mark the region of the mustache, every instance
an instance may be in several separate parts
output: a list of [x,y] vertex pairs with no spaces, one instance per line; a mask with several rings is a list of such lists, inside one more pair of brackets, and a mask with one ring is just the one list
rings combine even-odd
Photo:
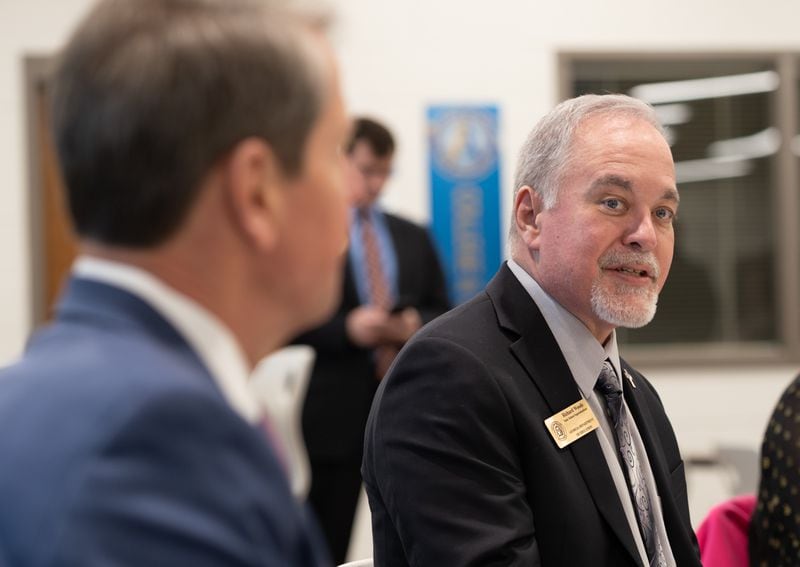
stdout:
[[626,266],[630,265],[645,266],[649,276],[657,280],[660,276],[660,269],[653,253],[649,252],[638,252],[626,250],[625,251],[614,250],[604,253],[599,259],[598,263],[601,268],[608,268],[612,266]]

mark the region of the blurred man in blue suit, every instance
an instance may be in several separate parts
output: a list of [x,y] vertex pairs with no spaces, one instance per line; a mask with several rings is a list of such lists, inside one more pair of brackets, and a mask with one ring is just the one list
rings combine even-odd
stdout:
[[0,372],[0,565],[297,566],[329,564],[311,519],[292,499],[280,456],[247,389],[247,374],[258,360],[304,329],[324,321],[337,305],[347,233],[346,204],[340,148],[348,129],[332,53],[323,35],[323,17],[253,0],[105,0],[80,25],[61,56],[54,79],[54,130],[72,218],[82,246],[52,324],[34,337],[20,362]]

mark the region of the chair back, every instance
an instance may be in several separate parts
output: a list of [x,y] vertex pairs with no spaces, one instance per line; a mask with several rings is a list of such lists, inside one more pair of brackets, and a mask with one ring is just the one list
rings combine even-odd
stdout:
[[373,567],[373,558],[366,558],[368,559],[363,559],[342,564],[337,567]]
[[302,431],[302,412],[315,355],[314,349],[306,345],[293,345],[279,350],[266,357],[256,366],[251,379],[251,385],[257,401],[269,418],[273,431],[281,445],[293,495],[297,500],[302,502],[306,500],[310,486],[311,477],[310,466]]

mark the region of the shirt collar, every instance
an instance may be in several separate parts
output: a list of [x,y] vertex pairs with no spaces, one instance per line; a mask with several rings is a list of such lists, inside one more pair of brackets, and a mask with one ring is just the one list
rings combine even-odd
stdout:
[[377,216],[383,213],[383,209],[377,202],[373,202],[372,204],[361,207],[350,207],[350,214],[351,222],[356,221],[360,222],[361,218],[366,215],[370,217],[370,219],[374,221]]
[[612,332],[605,345],[601,345],[584,324],[545,292],[535,279],[511,258],[508,262],[509,268],[537,305],[555,338],[572,374],[584,397],[588,398],[591,396],[604,361],[609,358],[619,378],[621,377],[619,355],[615,331]]
[[231,331],[212,313],[193,300],[170,287],[147,271],[130,265],[89,256],[80,256],[73,265],[72,273],[76,276],[106,283],[125,290],[144,300],[176,328],[203,362],[231,407],[246,421],[254,423],[260,418],[261,412],[251,392],[248,380],[250,371],[244,352]]

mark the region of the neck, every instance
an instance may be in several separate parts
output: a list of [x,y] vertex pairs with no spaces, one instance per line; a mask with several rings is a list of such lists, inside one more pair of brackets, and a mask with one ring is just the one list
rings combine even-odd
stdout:
[[194,253],[188,254],[180,251],[181,246],[176,243],[171,243],[151,249],[124,248],[85,241],[81,247],[81,254],[132,266],[148,272],[177,292],[191,299],[210,312],[229,329],[242,349],[252,369],[263,357],[280,347],[292,338],[287,330],[292,328],[291,316],[282,313],[281,305],[263,305],[266,294],[256,294],[248,288],[248,278],[234,254],[220,260],[216,251],[212,249],[193,247]]

